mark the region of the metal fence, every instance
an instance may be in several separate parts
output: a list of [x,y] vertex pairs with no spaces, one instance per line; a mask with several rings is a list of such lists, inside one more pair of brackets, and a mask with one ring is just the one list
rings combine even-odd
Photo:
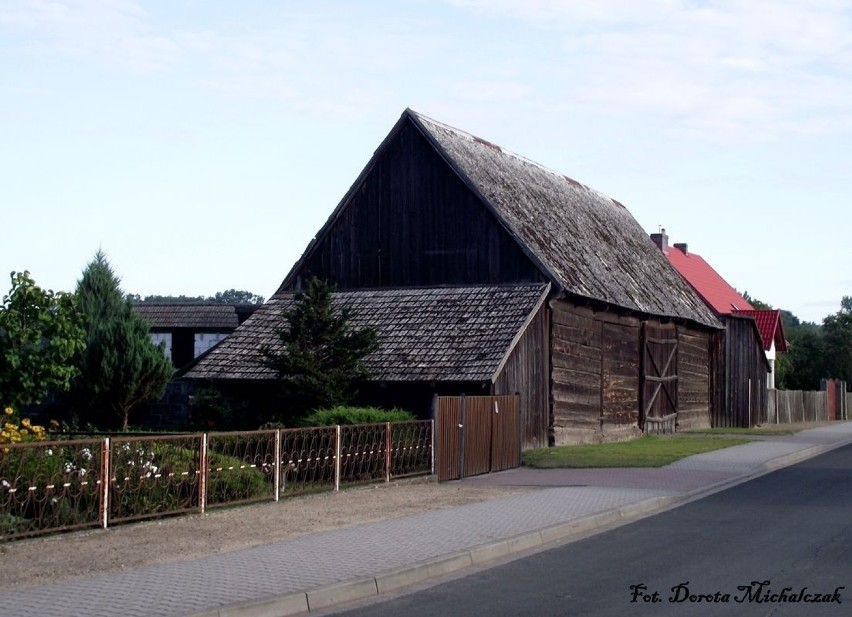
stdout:
[[244,432],[128,437],[5,444],[0,449],[0,541],[83,527],[103,527],[120,522],[188,512],[204,512],[209,508],[267,500],[309,492],[339,490],[341,485],[434,473],[432,420],[406,422]]

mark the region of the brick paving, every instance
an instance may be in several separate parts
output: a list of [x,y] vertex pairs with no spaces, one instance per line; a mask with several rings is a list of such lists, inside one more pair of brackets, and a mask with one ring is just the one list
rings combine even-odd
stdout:
[[234,604],[247,603],[372,576],[587,517],[612,511],[659,497],[683,496],[762,471],[768,463],[783,461],[795,462],[801,453],[852,441],[852,422],[803,431],[792,438],[768,439],[691,457],[660,469],[570,470],[518,470],[463,480],[479,484],[535,486],[539,489],[499,499],[289,539],[264,546],[182,562],[143,567],[130,571],[41,586],[0,591],[0,617],[99,616],[157,617],[191,615]]

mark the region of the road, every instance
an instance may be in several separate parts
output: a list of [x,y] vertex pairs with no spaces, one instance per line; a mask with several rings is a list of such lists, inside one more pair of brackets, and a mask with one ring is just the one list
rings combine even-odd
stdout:
[[396,598],[332,614],[350,617],[375,616],[508,616],[723,615],[771,616],[852,615],[852,445],[660,514],[608,532]]

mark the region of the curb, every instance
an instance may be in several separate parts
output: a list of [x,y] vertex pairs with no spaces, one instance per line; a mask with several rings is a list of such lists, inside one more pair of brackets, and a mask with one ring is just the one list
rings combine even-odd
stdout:
[[579,536],[625,524],[691,502],[852,443],[850,438],[838,442],[813,446],[774,458],[759,465],[755,471],[681,494],[655,497],[625,505],[617,509],[595,514],[491,543],[482,545],[454,554],[431,559],[400,569],[383,572],[371,577],[323,586],[307,591],[278,596],[255,602],[231,605],[194,614],[190,617],[287,617],[314,612],[351,602],[362,600],[392,592],[476,566],[481,566],[527,552],[568,541]]

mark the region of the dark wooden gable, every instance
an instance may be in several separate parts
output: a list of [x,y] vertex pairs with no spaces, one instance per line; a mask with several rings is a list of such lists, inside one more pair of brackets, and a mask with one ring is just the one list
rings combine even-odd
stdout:
[[423,135],[408,116],[404,115],[281,286],[279,292],[299,286],[307,277],[314,276],[331,281],[340,289],[388,287],[466,285],[544,282],[548,280],[477,195],[471,191]]

